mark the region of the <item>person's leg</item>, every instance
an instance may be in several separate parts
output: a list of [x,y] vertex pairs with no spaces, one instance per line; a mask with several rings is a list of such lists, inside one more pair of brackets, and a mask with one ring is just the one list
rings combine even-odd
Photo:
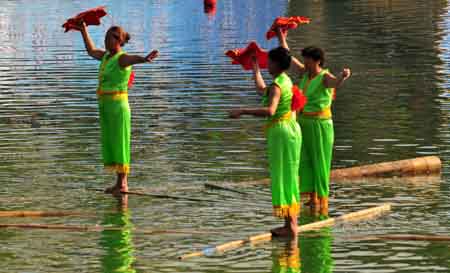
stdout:
[[290,236],[295,237],[297,236],[298,224],[298,220],[296,215],[292,216],[291,216],[287,219],[289,219],[289,230]]
[[128,190],[128,183],[127,179],[128,175],[125,173],[121,173],[123,174],[119,174],[120,178],[120,191],[123,192],[127,192]]

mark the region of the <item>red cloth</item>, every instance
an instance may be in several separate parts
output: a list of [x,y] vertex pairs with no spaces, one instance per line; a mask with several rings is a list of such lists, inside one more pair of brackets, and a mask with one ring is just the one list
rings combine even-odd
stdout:
[[204,11],[206,14],[213,15],[216,13],[216,0],[204,0]]
[[135,77],[135,73],[136,72],[132,71],[129,78],[128,84],[128,88],[131,88],[133,85]]
[[65,28],[65,32],[68,32],[70,30],[77,30],[76,26],[82,21],[83,21],[88,25],[100,25],[100,18],[101,18],[107,14],[104,6],[98,6],[100,7],[93,8],[78,14],[74,17],[68,19],[61,27]]
[[303,109],[307,102],[307,98],[303,93],[298,87],[299,86],[294,85],[292,88],[293,95],[291,103],[291,111],[299,111]]
[[252,70],[253,68],[251,59],[252,55],[255,55],[260,68],[262,69],[266,69],[268,65],[268,52],[262,49],[258,46],[256,42],[250,42],[246,48],[231,50],[228,51],[224,54],[232,59],[232,64],[241,64],[244,70]]
[[279,27],[283,33],[286,33],[289,29],[293,29],[298,27],[298,25],[303,24],[309,24],[310,22],[310,18],[301,16],[295,16],[291,17],[277,17],[274,21],[272,25],[266,35],[267,40],[269,40],[276,36],[276,34],[275,30]]

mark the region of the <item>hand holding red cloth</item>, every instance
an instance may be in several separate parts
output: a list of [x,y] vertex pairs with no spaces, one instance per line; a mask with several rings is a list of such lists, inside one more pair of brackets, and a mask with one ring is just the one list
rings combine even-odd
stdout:
[[65,28],[65,32],[68,32],[70,30],[79,30],[79,26],[81,22],[85,22],[86,25],[100,25],[100,18],[101,18],[107,14],[107,13],[104,6],[100,6],[80,13],[74,17],[68,19],[61,27]]
[[307,102],[307,98],[303,93],[298,87],[299,86],[294,85],[292,88],[293,95],[291,103],[291,111],[299,111],[303,109]]
[[224,54],[232,59],[232,64],[241,64],[244,70],[252,70],[253,68],[252,59],[252,55],[256,57],[258,64],[261,69],[266,69],[268,66],[268,52],[262,49],[258,46],[256,42],[250,42],[246,48],[237,49],[233,50],[229,50]]
[[276,31],[275,33],[276,28],[280,28],[283,33],[285,33],[290,29],[294,29],[298,27],[298,25],[303,24],[309,24],[310,22],[310,18],[302,16],[294,16],[292,17],[277,17],[274,21],[272,25],[266,35],[267,40],[269,40],[276,36]]

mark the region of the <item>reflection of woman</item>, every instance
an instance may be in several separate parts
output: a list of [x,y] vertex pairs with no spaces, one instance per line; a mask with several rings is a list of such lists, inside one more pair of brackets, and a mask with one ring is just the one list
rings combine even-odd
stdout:
[[81,31],[88,54],[95,59],[101,61],[99,75],[99,81],[97,93],[99,107],[103,161],[105,167],[117,173],[117,180],[116,185],[106,190],[106,192],[118,194],[122,191],[128,191],[127,176],[129,172],[130,156],[131,120],[131,115],[128,100],[128,85],[131,73],[132,65],[142,63],[150,62],[159,54],[155,50],[145,57],[134,55],[130,55],[122,51],[122,47],[130,40],[130,35],[118,26],[111,27],[107,32],[105,38],[105,50],[96,48],[87,31],[85,23],[81,23],[78,28]]
[[[137,272],[131,267],[134,261],[131,231],[133,227],[130,221],[130,212],[125,208],[117,213],[106,214],[102,224],[106,226],[111,226],[121,228],[121,230],[106,230],[102,231],[101,236],[100,243],[105,251],[105,254],[102,260],[103,273],[133,273]],[[123,198],[127,198],[125,195]]]
[[[272,273],[297,273],[301,272],[301,263],[297,237],[294,237],[287,245],[285,249],[277,251],[273,257]],[[310,271],[305,271],[308,272]]]
[[[307,101],[302,113],[299,117],[299,123],[301,127],[303,136],[303,141],[301,151],[301,159],[299,172],[300,180],[300,190],[301,194],[310,194],[310,205],[316,207],[320,207],[320,211],[326,214],[328,210],[329,185],[332,155],[334,139],[334,131],[331,110],[332,98],[335,88],[340,87],[347,78],[350,77],[350,69],[344,69],[339,77],[336,77],[327,70],[323,68],[325,60],[325,55],[322,49],[315,47],[307,47],[302,50],[302,56],[304,59],[304,64],[294,57],[292,59],[292,66],[301,76],[299,87],[304,91]],[[286,39],[286,34],[277,29],[278,38],[282,47],[288,49],[288,45]]]
[[242,115],[252,115],[267,118],[266,128],[267,144],[270,172],[273,210],[273,214],[278,217],[283,218],[285,222],[284,226],[272,230],[273,235],[283,236],[296,235],[297,231],[297,218],[300,212],[300,200],[298,180],[298,172],[300,156],[301,140],[301,133],[300,128],[295,119],[295,114],[291,110],[292,96],[293,98],[291,78],[284,72],[289,68],[291,61],[291,57],[288,51],[281,47],[270,50],[268,60],[268,69],[273,78],[273,82],[267,88],[262,76],[258,64],[254,57],[252,61],[256,86],[263,101],[263,107],[255,108],[245,108],[232,110],[229,115],[233,118],[238,118]]
[[[302,262],[301,267],[301,272],[322,273],[329,273],[333,272],[333,259],[331,254],[332,240],[333,240],[330,228],[325,228],[320,230],[320,237],[315,237],[299,236],[299,246],[301,250],[300,257]],[[302,225],[313,222],[314,218],[312,216],[308,216],[305,212],[300,220]],[[322,220],[326,217],[321,216]]]

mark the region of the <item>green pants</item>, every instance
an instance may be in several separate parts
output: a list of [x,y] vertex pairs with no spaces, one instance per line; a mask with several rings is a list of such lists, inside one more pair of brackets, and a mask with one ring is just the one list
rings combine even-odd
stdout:
[[298,171],[300,160],[300,153],[302,138],[301,131],[299,126],[295,119],[277,122],[270,125],[266,132],[267,136],[268,157],[269,159],[271,184],[273,211],[274,215],[283,218],[291,216],[298,216],[300,209],[300,199],[298,177]]
[[299,123],[302,130],[303,141],[301,151],[301,158],[299,171],[300,183],[300,193],[311,193],[315,192],[320,197],[328,197],[332,155],[334,140],[334,131],[332,119],[322,119],[314,117],[309,117],[301,116],[299,119]]

